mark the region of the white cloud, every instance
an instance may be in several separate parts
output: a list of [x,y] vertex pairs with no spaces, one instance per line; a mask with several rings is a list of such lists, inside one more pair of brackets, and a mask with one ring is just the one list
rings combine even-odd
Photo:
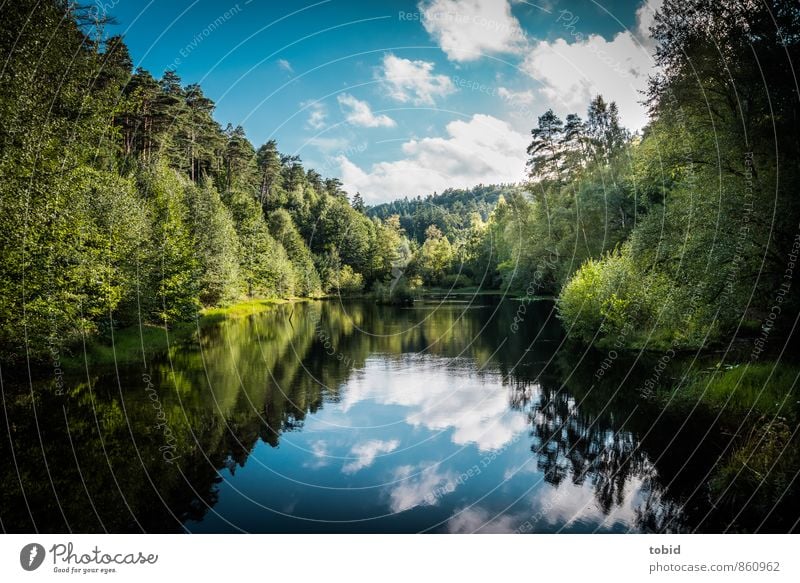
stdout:
[[451,431],[451,441],[457,445],[473,444],[481,451],[490,451],[498,449],[509,443],[530,426],[527,415],[518,411],[510,411],[508,405],[508,394],[504,391],[486,389],[500,382],[499,378],[485,373],[481,375],[459,374],[451,370],[443,370],[440,365],[421,358],[414,358],[414,363],[404,362],[401,366],[408,367],[413,364],[414,376],[413,384],[402,372],[407,368],[388,368],[382,371],[382,377],[373,376],[355,379],[348,383],[348,389],[342,400],[342,410],[346,412],[358,403],[368,400],[387,405],[396,405],[405,408],[404,417],[406,423],[436,431]]
[[[649,488],[648,481],[639,476],[631,476],[621,487],[615,497],[614,504],[609,512],[602,508],[597,499],[596,485],[589,480],[578,485],[564,481],[557,487],[546,486],[535,500],[534,513],[541,517],[542,523],[538,528],[544,529],[544,524],[555,525],[569,525],[577,523],[594,524],[598,528],[610,528],[615,525],[631,528],[635,527],[643,506],[650,505],[657,508],[660,504],[660,493]],[[653,473],[652,467],[646,467],[645,471]]]
[[528,137],[516,131],[507,123],[492,116],[477,114],[467,121],[459,120],[450,122],[446,127],[448,137],[431,137],[405,142],[402,147],[405,158],[399,160],[374,164],[368,171],[357,166],[346,156],[339,156],[341,178],[348,192],[361,192],[369,203],[378,203],[407,195],[411,196],[422,195],[452,187],[459,188],[470,187],[481,183],[518,182],[524,178]]
[[542,41],[534,45],[521,66],[522,70],[542,84],[540,91],[552,107],[559,113],[577,112],[583,114],[590,100],[598,93],[603,95],[607,101],[616,101],[623,125],[635,130],[641,129],[647,122],[646,108],[639,103],[644,97],[641,92],[646,89],[649,74],[653,71],[652,40],[648,37],[647,28],[652,23],[654,10],[658,8],[661,0],[653,0],[642,5],[637,11],[637,24],[635,30],[618,33],[610,42],[598,34],[584,34],[567,20],[563,21],[565,38],[560,38],[552,42]]
[[450,60],[460,62],[474,61],[487,54],[518,53],[526,46],[525,35],[517,19],[512,14],[508,0],[423,0],[419,6],[423,27],[440,46]]
[[349,94],[345,93],[340,95],[336,98],[345,114],[346,121],[356,126],[367,127],[394,127],[396,124],[394,120],[386,115],[377,115],[373,113],[369,105],[366,101],[362,101]]
[[655,13],[662,8],[663,0],[647,0],[636,10],[636,28],[635,33],[642,43],[650,47],[654,47],[654,42],[649,33],[649,29],[654,23]]
[[328,465],[328,460],[330,456],[328,450],[328,444],[323,440],[312,441],[310,445],[310,451],[313,457],[313,460],[303,463],[304,467],[310,467],[308,468],[318,469]]
[[478,507],[466,508],[459,511],[447,521],[448,532],[455,534],[468,534],[480,532],[485,534],[494,533],[513,533],[518,525],[525,520],[513,515],[505,514],[494,514],[485,509]]
[[532,104],[535,99],[534,93],[532,90],[518,91],[514,91],[504,87],[499,87],[497,93],[501,98],[513,104],[526,105]]
[[371,466],[378,455],[393,452],[399,445],[399,440],[393,440],[385,441],[377,440],[370,440],[355,446],[350,450],[350,455],[357,458],[349,462],[342,468],[343,473],[350,474],[355,473],[364,468]]
[[300,105],[309,109],[309,116],[306,122],[307,127],[313,130],[320,130],[326,127],[327,123],[326,124],[327,112],[325,107],[322,103],[316,102],[304,102]]
[[293,67],[291,65],[288,60],[284,59],[279,59],[277,62],[279,68],[289,73],[294,73]]
[[455,88],[450,78],[445,75],[437,75],[433,73],[434,63],[420,60],[412,60],[400,58],[392,54],[385,54],[383,61],[383,72],[379,77],[383,82],[389,96],[398,101],[404,103],[410,102],[416,105],[434,105],[436,97],[443,97],[454,92]]
[[437,488],[441,488],[446,484],[453,482],[456,477],[454,473],[449,471],[441,472],[434,462],[428,462],[413,466],[408,465],[398,467],[393,474],[393,479],[398,482],[389,488],[389,503],[392,512],[401,512],[422,505],[431,506],[436,505],[438,498],[435,494]]

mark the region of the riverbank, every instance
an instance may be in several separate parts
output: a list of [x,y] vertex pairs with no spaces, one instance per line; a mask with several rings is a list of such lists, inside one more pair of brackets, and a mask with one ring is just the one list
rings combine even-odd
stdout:
[[796,504],[792,491],[800,461],[799,439],[797,428],[800,421],[800,391],[798,387],[800,366],[776,362],[738,364],[690,376],[686,383],[656,391],[652,398],[666,411],[706,420],[714,437],[724,449],[708,478],[708,493],[712,507],[738,511],[747,520],[757,522],[774,511],[777,505]]
[[728,414],[740,416],[767,415],[789,417],[797,417],[800,403],[800,393],[797,382],[800,371],[800,366],[775,362],[762,363],[746,363],[722,366],[715,370],[694,374],[684,382],[672,387],[656,390],[654,398],[664,406],[675,409],[688,410],[700,404]]

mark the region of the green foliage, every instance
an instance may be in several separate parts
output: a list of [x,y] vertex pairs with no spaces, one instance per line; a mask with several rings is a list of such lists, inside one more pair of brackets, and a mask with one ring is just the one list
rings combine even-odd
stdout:
[[448,274],[441,279],[440,286],[444,288],[457,288],[455,289],[470,287],[474,287],[474,283],[468,276],[461,274]]
[[[172,325],[195,315],[198,308],[250,297],[312,296],[343,287],[377,289],[419,277],[427,285],[473,285],[531,295],[560,293],[561,317],[576,338],[632,346],[647,343],[699,347],[733,333],[743,320],[756,331],[766,320],[784,276],[800,216],[797,196],[800,121],[789,56],[798,56],[798,26],[794,4],[786,0],[757,3],[665,0],[654,27],[659,69],[648,94],[652,120],[639,137],[620,126],[617,106],[598,95],[589,103],[584,117],[543,112],[531,134],[528,184],[482,186],[364,208],[360,192],[350,202],[341,182],[305,168],[297,156],[281,154],[274,140],[254,149],[241,127],[223,127],[213,118],[214,104],[198,85],[185,85],[172,70],[157,79],[145,69],[132,70],[132,60],[121,37],[104,37],[80,6],[47,0],[31,11],[28,0],[5,7],[0,33],[0,173],[0,332],[5,358],[39,357],[88,335],[140,321]],[[795,286],[782,297],[778,332],[786,332],[800,306]],[[763,78],[772,79],[770,95],[763,91]]]
[[226,304],[245,296],[266,298],[318,295],[336,285],[352,293],[377,280],[389,280],[395,269],[408,263],[410,246],[397,222],[366,218],[360,194],[351,206],[340,182],[304,168],[298,157],[281,155],[274,140],[255,150],[241,127],[223,127],[213,118],[214,104],[198,85],[185,85],[173,70],[157,79],[145,69],[132,70],[132,60],[121,37],[103,37],[102,27],[84,7],[48,0],[34,7],[26,0],[5,8],[0,31],[0,172],[0,335],[2,360],[40,359],[67,349],[93,334],[108,335],[113,328],[138,323],[175,326],[196,316],[199,307]]
[[452,241],[471,226],[472,215],[477,213],[483,220],[487,219],[500,197],[522,189],[515,185],[480,185],[470,189],[448,189],[440,193],[435,193],[425,197],[405,198],[367,208],[367,215],[385,220],[394,215],[398,216],[400,226],[411,238],[420,244],[424,242],[426,229],[431,225],[435,225]]
[[283,246],[272,237],[264,220],[260,206],[255,198],[240,190],[235,190],[225,195],[225,202],[231,212],[240,244],[239,263],[244,291],[249,297],[283,297],[295,295],[295,277],[294,268]]
[[315,232],[312,244],[316,250],[335,248],[343,262],[354,267],[357,271],[364,272],[369,269],[370,251],[371,241],[375,238],[374,227],[371,221],[350,206],[345,198],[336,196],[328,198],[328,203],[320,218],[318,232]]
[[617,346],[682,347],[701,342],[708,329],[691,314],[681,312],[683,297],[679,296],[668,278],[655,272],[644,272],[637,266],[629,245],[625,245],[621,250],[607,254],[598,260],[587,260],[563,288],[557,302],[559,314],[569,335],[584,342],[607,342]]
[[339,271],[334,282],[335,289],[341,294],[343,295],[360,293],[364,287],[364,281],[362,275],[353,271],[352,267],[348,265],[344,265]]
[[[656,20],[657,60],[661,70],[649,89],[653,118],[641,141],[632,148],[629,169],[622,169],[620,184],[636,184],[642,209],[623,254],[626,269],[641,284],[622,286],[613,298],[604,282],[619,281],[620,259],[611,258],[586,266],[565,287],[559,304],[565,321],[575,324],[575,336],[585,340],[604,323],[600,336],[619,334],[616,322],[631,317],[630,306],[658,306],[658,314],[644,311],[647,333],[660,342],[697,348],[733,335],[744,321],[766,323],[773,305],[779,301],[782,316],[771,333],[787,332],[800,306],[797,290],[786,287],[785,276],[789,252],[795,244],[800,216],[796,194],[798,144],[796,137],[800,109],[795,99],[772,98],[759,89],[765,74],[777,80],[770,94],[788,96],[795,90],[787,80],[787,53],[798,54],[798,23],[787,1],[753,4],[730,1],[693,0],[686,2],[666,1]],[[589,289],[594,279],[605,285],[598,290]],[[773,14],[783,23],[776,30]]]
[[195,250],[200,266],[201,273],[199,281],[200,291],[200,301],[205,305],[213,305],[234,301],[239,297],[241,288],[239,257],[241,253],[240,244],[231,214],[222,202],[218,193],[210,184],[206,183],[201,186],[190,186],[187,190],[190,213],[189,222],[196,243]]
[[375,299],[377,303],[385,305],[411,305],[418,295],[418,291],[422,281],[415,278],[410,279],[404,276],[402,276],[397,279],[387,283],[381,282],[374,282],[372,290],[372,295]]
[[199,307],[200,279],[202,268],[195,251],[194,239],[189,226],[186,199],[184,192],[190,185],[176,172],[158,165],[152,170],[142,172],[139,178],[139,187],[152,207],[152,247],[147,266],[146,288],[156,292],[142,303],[145,316],[167,324],[191,318]]
[[452,246],[448,240],[435,225],[431,225],[426,232],[426,239],[417,256],[414,268],[415,272],[420,275],[427,285],[439,285],[444,277],[450,269],[455,256]]
[[281,244],[288,254],[294,271],[295,290],[297,294],[304,296],[318,295],[322,293],[322,283],[314,264],[311,252],[295,226],[289,213],[284,209],[279,209],[270,214],[269,220],[270,231],[276,240]]

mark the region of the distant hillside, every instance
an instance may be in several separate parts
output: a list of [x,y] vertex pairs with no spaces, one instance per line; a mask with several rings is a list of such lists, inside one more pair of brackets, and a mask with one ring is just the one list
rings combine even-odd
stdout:
[[402,226],[410,238],[423,242],[425,238],[425,230],[432,224],[437,226],[445,235],[449,236],[460,230],[469,228],[471,213],[477,213],[486,220],[502,194],[506,197],[513,192],[521,190],[521,186],[514,184],[501,184],[499,185],[479,185],[470,189],[448,189],[439,194],[435,193],[425,197],[405,198],[367,208],[367,216],[384,219],[392,215],[398,215]]

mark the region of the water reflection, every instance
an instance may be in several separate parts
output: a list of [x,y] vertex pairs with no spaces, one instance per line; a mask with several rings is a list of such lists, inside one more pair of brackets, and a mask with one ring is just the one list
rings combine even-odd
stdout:
[[[548,302],[528,305],[524,327],[512,333],[516,303],[422,305],[409,309],[330,301],[281,306],[259,315],[216,322],[152,362],[72,379],[66,395],[57,396],[44,383],[29,387],[5,381],[1,454],[4,487],[0,493],[0,519],[6,531],[149,532],[298,532],[638,532],[691,530],[705,514],[706,482],[718,454],[712,437],[703,449],[694,447],[709,425],[706,419],[685,427],[654,409],[632,391],[637,370],[622,365],[599,385],[591,378],[598,364],[589,356],[558,350],[562,335]],[[728,525],[732,515],[721,510],[703,522],[703,529],[714,531]]]

